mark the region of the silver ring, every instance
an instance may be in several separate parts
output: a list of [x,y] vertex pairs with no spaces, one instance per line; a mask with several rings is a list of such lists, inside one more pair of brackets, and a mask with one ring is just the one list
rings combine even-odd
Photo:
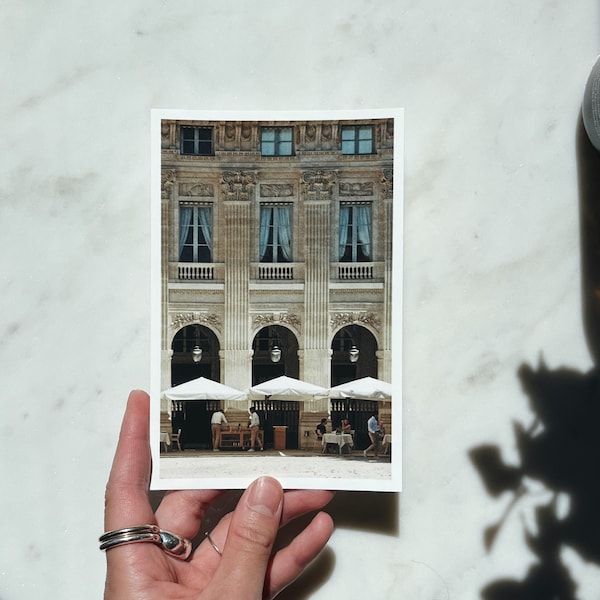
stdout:
[[99,539],[100,545],[100,550],[109,550],[120,545],[142,542],[151,542],[161,546],[162,550],[170,555],[184,560],[188,558],[191,553],[192,547],[191,542],[187,539],[167,531],[159,529],[157,525],[144,525],[134,527],[118,529],[104,533]]
[[209,532],[206,532],[205,536],[208,540],[210,544],[214,549],[221,558],[222,556],[222,552],[219,547],[215,544],[211,537]]

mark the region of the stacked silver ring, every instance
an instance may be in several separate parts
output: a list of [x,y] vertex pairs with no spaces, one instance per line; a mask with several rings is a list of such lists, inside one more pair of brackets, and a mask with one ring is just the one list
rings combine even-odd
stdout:
[[115,530],[104,533],[99,539],[100,545],[100,550],[109,550],[120,545],[142,542],[150,542],[159,545],[167,554],[184,560],[188,558],[191,552],[192,548],[191,542],[187,539],[167,531],[161,529],[155,525],[142,525],[133,527]]

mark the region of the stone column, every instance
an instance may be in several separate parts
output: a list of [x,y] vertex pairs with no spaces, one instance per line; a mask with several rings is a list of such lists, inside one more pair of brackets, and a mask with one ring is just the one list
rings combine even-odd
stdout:
[[330,366],[329,287],[330,271],[331,201],[336,178],[336,171],[309,170],[302,173],[302,180],[304,193],[306,238],[305,257],[304,334],[304,357],[301,378],[312,383],[326,387],[330,386]]
[[222,191],[224,214],[224,229],[227,248],[225,262],[223,353],[224,357],[222,379],[225,384],[238,389],[243,389],[251,386],[251,347],[249,319],[249,288],[250,268],[251,204],[257,175],[251,171],[227,171],[222,174]]

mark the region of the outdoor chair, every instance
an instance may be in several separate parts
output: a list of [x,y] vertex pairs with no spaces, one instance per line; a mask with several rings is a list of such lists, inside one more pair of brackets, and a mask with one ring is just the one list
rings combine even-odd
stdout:
[[180,437],[182,432],[182,428],[179,428],[177,433],[175,433],[171,434],[171,447],[173,447],[176,443],[179,450],[180,451],[182,451],[182,449],[180,441]]

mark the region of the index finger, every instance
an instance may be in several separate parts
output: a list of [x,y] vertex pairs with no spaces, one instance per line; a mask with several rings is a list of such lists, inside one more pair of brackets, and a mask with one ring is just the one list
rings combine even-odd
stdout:
[[137,390],[130,393],[121,428],[117,447],[105,493],[105,531],[146,524],[155,524],[155,517],[148,499],[148,493],[151,469],[151,457],[149,443],[149,396],[143,391]]

